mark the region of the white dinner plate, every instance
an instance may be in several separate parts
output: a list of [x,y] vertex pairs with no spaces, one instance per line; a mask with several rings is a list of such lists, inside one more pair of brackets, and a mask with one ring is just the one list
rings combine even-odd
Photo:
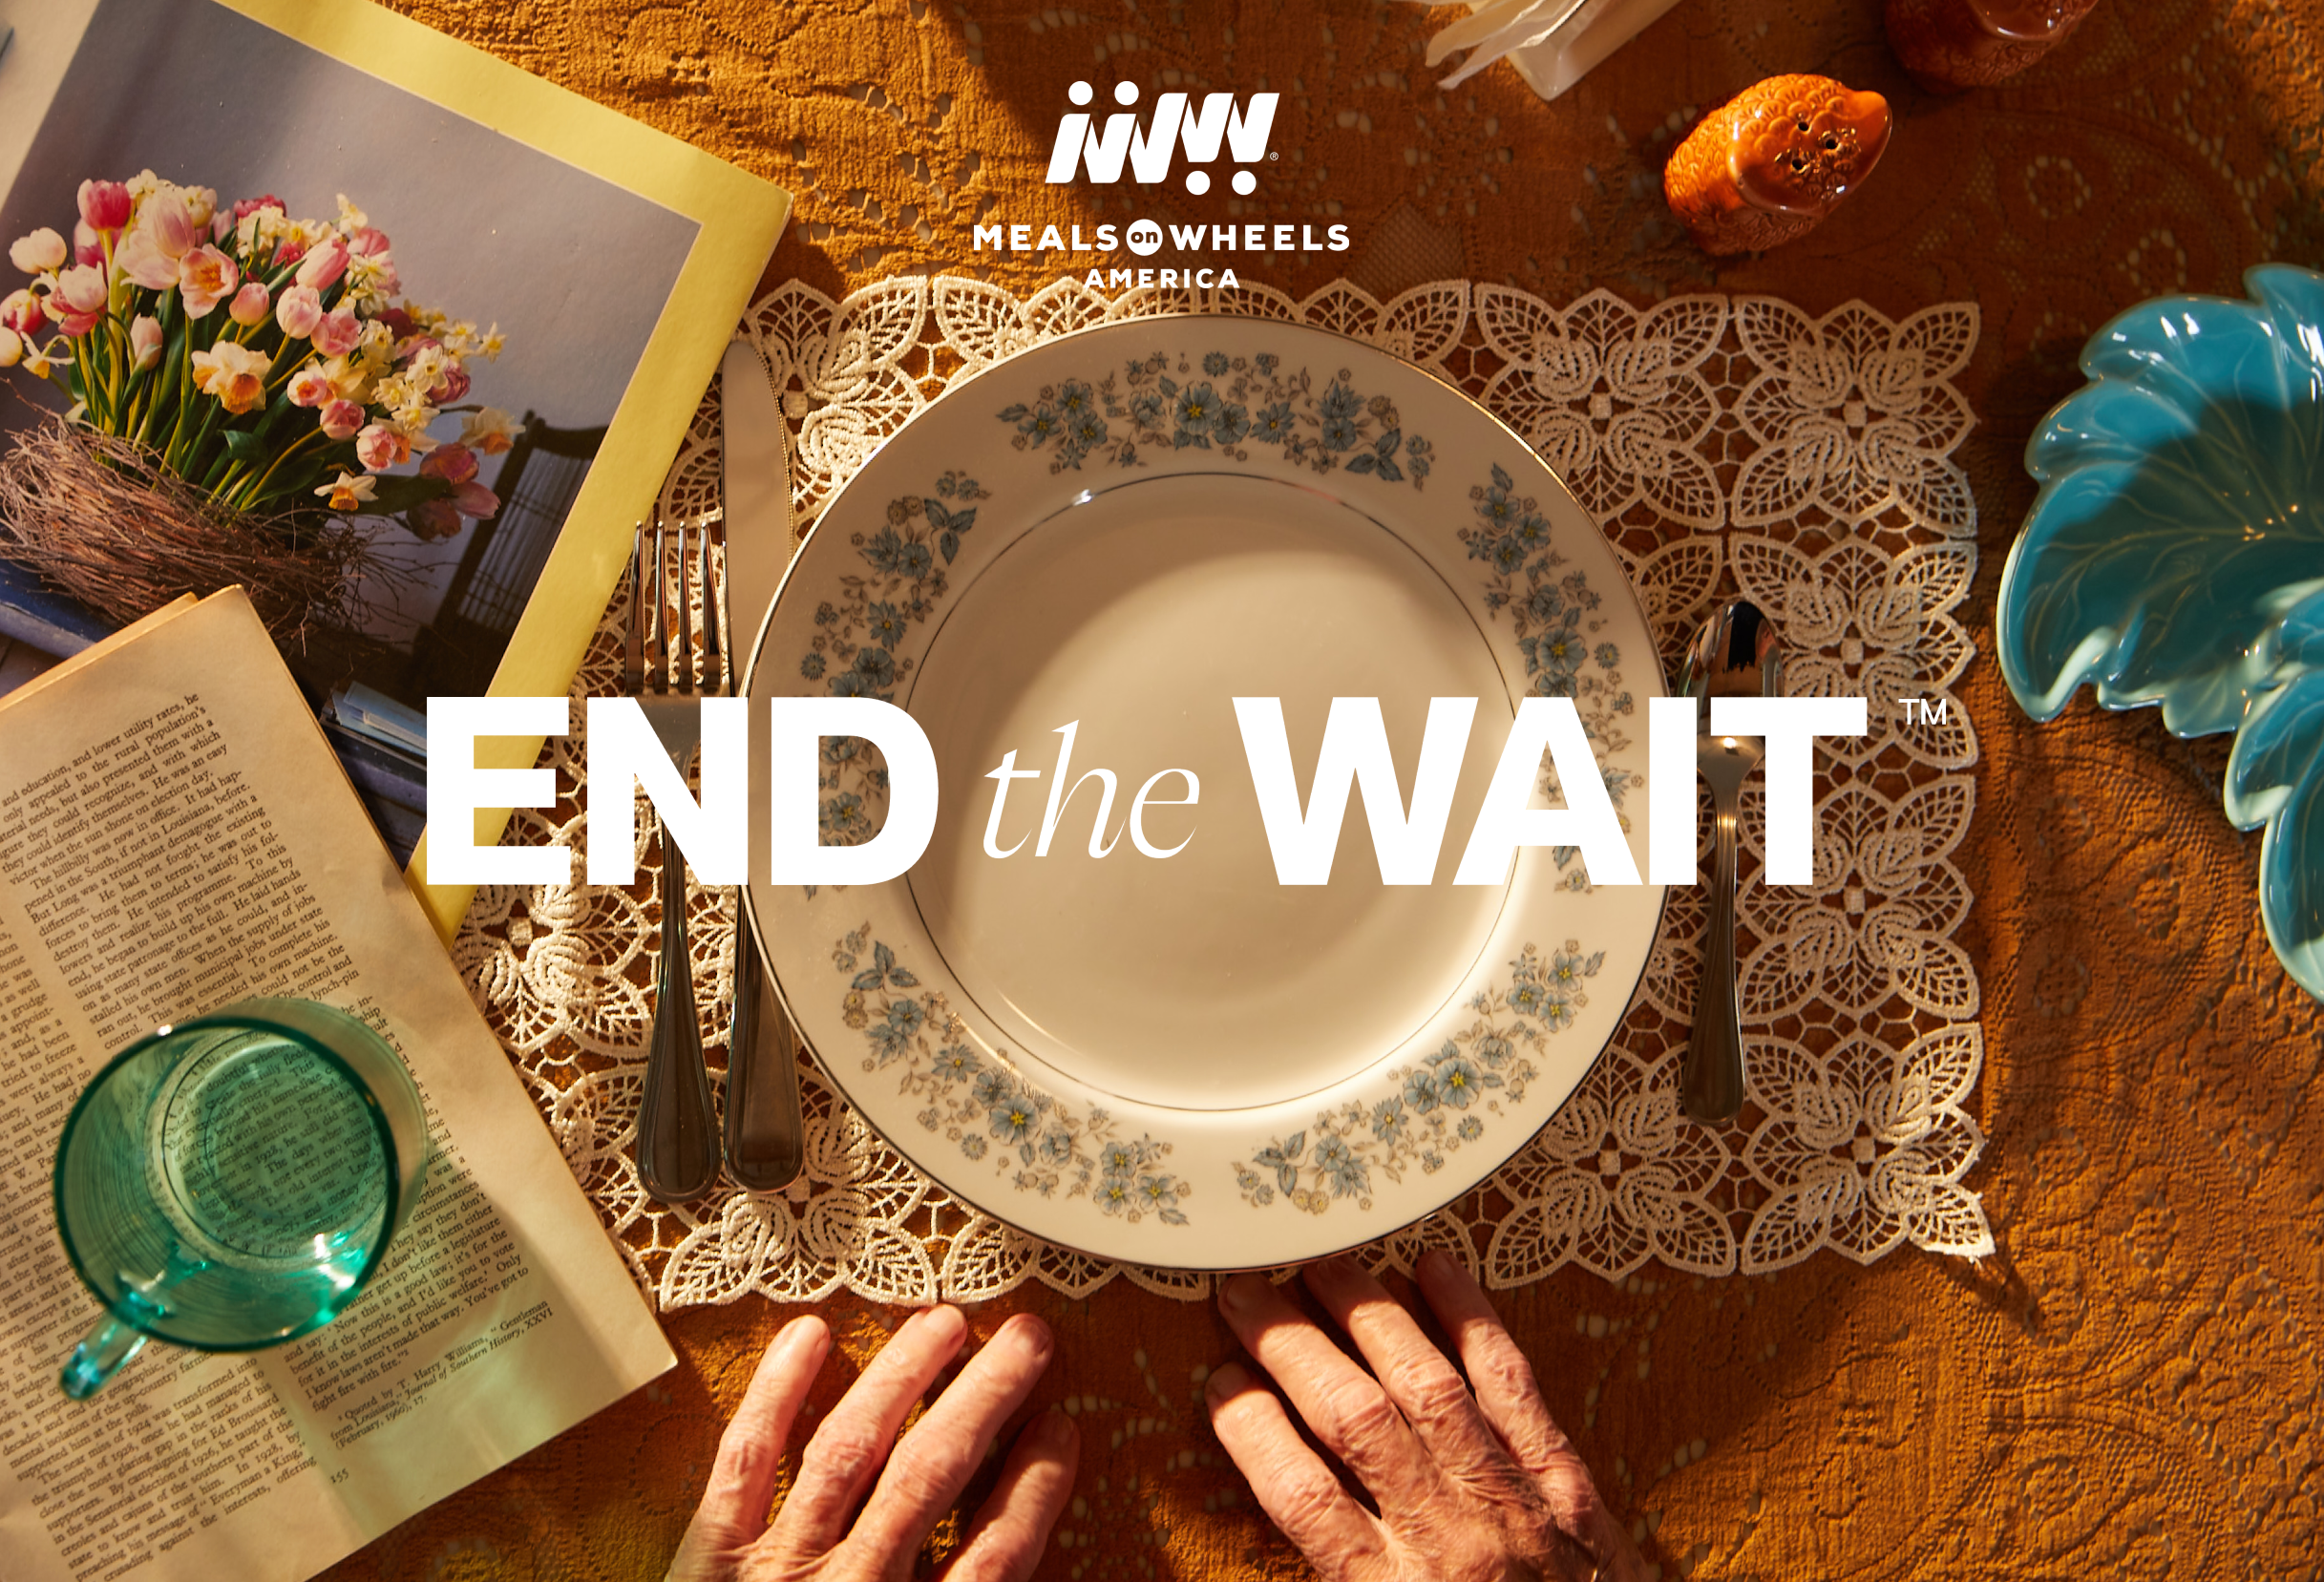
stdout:
[[[1649,629],[1615,552],[1555,475],[1514,434],[1455,390],[1382,351],[1325,331],[1235,317],[1185,316],[1109,325],[1042,345],[955,388],[889,440],[826,509],[776,597],[751,679],[751,694],[877,696],[909,710],[933,745],[941,788],[933,840],[906,875],[877,886],[804,888],[753,878],[750,912],[785,1004],[824,1067],[871,1126],[956,1196],[1027,1233],[1109,1259],[1212,1270],[1304,1260],[1372,1239],[1445,1205],[1509,1159],[1562,1104],[1613,1035],[1653,944],[1662,889],[1592,885],[1572,850],[1526,849],[1501,887],[1451,883],[1518,700],[1534,693],[1574,698],[1627,828],[1645,809],[1645,703],[1663,692]],[[1303,807],[1333,697],[1378,698],[1407,799],[1432,697],[1480,699],[1433,885],[1384,885],[1361,798],[1351,793],[1328,885],[1278,884],[1232,700],[1279,697]],[[820,796],[826,843],[869,839],[887,804],[882,762],[857,743],[825,741]],[[1066,725],[1072,790],[1039,853]],[[996,770],[1012,750],[1018,772],[995,819]],[[1644,871],[1643,816],[1629,836]]]

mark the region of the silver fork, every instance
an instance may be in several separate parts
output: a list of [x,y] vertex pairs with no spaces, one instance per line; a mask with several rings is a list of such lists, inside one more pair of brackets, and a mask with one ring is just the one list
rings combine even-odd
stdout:
[[[710,555],[723,528],[657,526],[637,533],[633,559],[632,606],[625,651],[624,690],[638,701],[646,719],[682,776],[700,741],[699,697],[731,691],[730,646],[713,580]],[[685,854],[657,819],[662,924],[655,1012],[638,1126],[636,1163],[643,1185],[654,1199],[671,1204],[698,1196],[709,1188],[719,1169],[718,1130],[703,1052],[685,927]],[[674,535],[678,571],[675,601],[670,598],[668,538]],[[703,611],[700,673],[695,669],[694,609]]]

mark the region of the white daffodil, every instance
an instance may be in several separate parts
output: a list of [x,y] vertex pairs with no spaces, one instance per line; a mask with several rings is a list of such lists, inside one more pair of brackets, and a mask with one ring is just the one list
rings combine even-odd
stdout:
[[354,512],[360,505],[373,501],[376,494],[376,479],[369,475],[343,472],[331,482],[317,487],[311,492],[318,496],[325,496],[331,511]]
[[501,454],[507,453],[523,431],[522,425],[515,423],[508,412],[498,408],[486,407],[465,418],[459,442],[482,454]]

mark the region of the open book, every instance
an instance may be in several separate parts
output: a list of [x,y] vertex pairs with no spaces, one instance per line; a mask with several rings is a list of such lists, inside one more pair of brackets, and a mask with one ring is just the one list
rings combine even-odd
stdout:
[[[674,1360],[632,1280],[368,819],[246,599],[231,591],[164,609],[0,700],[0,1574],[14,1582],[304,1577],[673,1366]],[[434,1150],[426,1192],[373,1284],[336,1321],[299,1342],[253,1354],[213,1357],[154,1344],[92,1402],[67,1401],[56,1370],[99,1307],[71,1270],[54,1231],[50,1165],[73,1099],[110,1053],[148,1029],[255,994],[315,997],[363,1015],[397,1046],[426,1098]]]

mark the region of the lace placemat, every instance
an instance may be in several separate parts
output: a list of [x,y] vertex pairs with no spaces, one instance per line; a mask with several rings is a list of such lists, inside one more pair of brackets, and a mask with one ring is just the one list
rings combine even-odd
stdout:
[[[1097,323],[1198,309],[1306,322],[1372,342],[1455,383],[1513,427],[1560,473],[1625,557],[1666,655],[1719,600],[1740,590],[1779,622],[1793,692],[1870,698],[1871,732],[1835,745],[1818,770],[1816,883],[1773,891],[1757,885],[1759,818],[1746,806],[1740,943],[1749,1098],[1741,1126],[1724,1131],[1681,1123],[1675,1099],[1701,960],[1701,891],[1674,890],[1654,954],[1615,1043],[1557,1115],[1484,1187],[1369,1249],[1370,1261],[1405,1269],[1427,1245],[1454,1246],[1498,1289],[1535,1280],[1570,1262],[1617,1280],[1651,1261],[1701,1276],[1775,1270],[1827,1248],[1865,1263],[1903,1244],[1975,1258],[1994,1250],[1978,1195],[1962,1182],[1984,1144],[1967,1107],[1982,1065],[1978,978],[1955,936],[1972,899],[1953,855],[1971,826],[1977,739],[1953,690],[1975,652],[1955,615],[1975,571],[1975,502],[1953,454],[1975,419],[1953,383],[1977,341],[1975,305],[1940,304],[1897,323],[1857,303],[1816,319],[1775,298],[1692,295],[1637,309],[1600,290],[1561,308],[1515,288],[1442,281],[1382,302],[1342,282],[1299,302],[1272,290],[1095,292],[1068,279],[1024,300],[973,279],[895,278],[835,301],[794,282],[756,303],[745,327],[771,366],[795,434],[794,500],[805,524],[884,438],[952,382],[1041,341]],[[869,1131],[806,1060],[807,1171],[786,1192],[759,1196],[729,1188],[678,1209],[646,1198],[631,1163],[657,925],[649,874],[628,892],[583,885],[483,889],[461,927],[454,957],[644,1285],[663,1308],[730,1301],[751,1291],[792,1303],[848,1291],[877,1302],[988,1299],[1031,1279],[1080,1296],[1119,1277],[1189,1300],[1208,1294],[1208,1276],[1115,1265],[1030,1239],[955,1201]],[[694,890],[687,919],[714,1066],[730,986],[731,897]],[[716,407],[705,404],[663,492],[666,516],[697,516],[717,506]],[[581,846],[579,735],[551,748],[562,799],[556,810],[519,813],[508,839]],[[574,694],[616,691],[620,627],[609,611]]]

